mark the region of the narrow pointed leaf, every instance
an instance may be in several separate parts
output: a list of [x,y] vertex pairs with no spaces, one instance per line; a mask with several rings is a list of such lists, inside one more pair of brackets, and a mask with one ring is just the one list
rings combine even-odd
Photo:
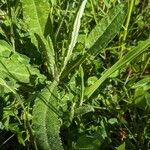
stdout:
[[108,44],[115,36],[118,33],[122,26],[125,19],[127,7],[126,4],[121,4],[115,7],[111,10],[109,12],[96,26],[90,33],[86,41],[86,48],[88,49],[88,53],[95,55],[99,53],[100,51],[101,50],[105,48]]
[[81,18],[83,14],[85,7],[85,6],[87,2],[87,0],[83,0],[78,11],[74,22],[73,29],[71,37],[71,41],[69,47],[67,51],[67,55],[65,56],[64,63],[62,68],[62,72],[66,66],[68,62],[71,57],[73,50],[77,41],[79,31],[81,22]]
[[120,30],[124,22],[126,15],[127,11],[127,7],[126,4],[121,4],[111,9],[105,17],[100,20],[100,21],[95,27],[89,34],[85,45],[86,45],[87,53],[86,53],[75,63],[71,66],[68,67],[64,72],[62,76],[62,78],[65,76],[72,70],[76,67],[83,63],[85,60],[89,55],[89,54],[92,55],[96,56],[97,54],[101,52],[101,50],[105,48],[108,44],[115,36]]
[[150,76],[147,76],[145,77],[133,85],[132,88],[135,89],[141,87],[143,87],[149,84],[150,82]]
[[36,38],[38,43],[38,47],[42,50],[40,50],[42,55],[44,56],[42,57],[46,59],[44,60],[46,63],[49,73],[53,73],[52,74],[55,79],[55,56],[53,46],[53,44],[50,37],[49,36],[47,41],[43,36],[39,36],[39,35],[35,33]]
[[121,69],[128,63],[134,59],[146,50],[150,45],[150,37],[149,39],[143,42],[140,42],[139,45],[131,50],[118,61],[109,69],[102,75],[103,76],[99,78],[101,79],[99,79],[92,85],[86,89],[85,93],[86,97],[88,97],[89,98],[99,87],[110,75],[116,71],[116,70]]

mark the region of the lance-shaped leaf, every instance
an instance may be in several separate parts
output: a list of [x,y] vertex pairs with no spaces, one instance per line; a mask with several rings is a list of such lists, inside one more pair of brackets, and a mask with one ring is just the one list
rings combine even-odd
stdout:
[[49,73],[52,73],[53,77],[55,77],[55,55],[54,53],[52,40],[51,40],[49,35],[48,40],[44,37],[44,34],[47,22],[49,17],[50,9],[49,1],[47,0],[20,0],[22,1],[23,11],[23,16],[26,23],[28,27],[32,43],[34,43],[38,48],[41,52],[42,55],[43,53],[43,58],[45,58],[45,62],[46,62]]
[[84,62],[85,60],[89,55],[89,54],[92,55],[96,56],[97,54],[101,52],[101,50],[105,48],[108,44],[115,36],[120,30],[124,22],[126,15],[127,9],[127,5],[125,4],[119,4],[119,5],[110,10],[106,16],[104,16],[91,32],[89,34],[86,40],[86,46],[87,52],[73,64],[66,69],[62,75],[62,78],[68,74],[71,70],[75,70],[73,69],[78,66]]
[[127,6],[126,4],[121,4],[115,7],[111,10],[109,12],[95,27],[90,33],[86,41],[86,48],[88,49],[88,53],[95,55],[99,53],[100,51],[101,50],[105,48],[108,44],[115,36],[119,31],[122,26],[125,19],[126,14]]
[[108,77],[116,71],[116,70],[121,69],[128,63],[134,59],[146,50],[150,45],[150,38],[146,40],[147,41],[141,42],[139,44],[139,45],[131,50],[119,60],[115,63],[112,67],[102,74],[102,78],[101,76],[94,84],[87,88],[85,92],[85,96],[89,98],[99,87]]
[[65,69],[66,66],[72,55],[73,50],[77,41],[79,31],[81,22],[81,18],[83,14],[85,6],[87,2],[87,0],[83,0],[80,6],[75,19],[74,23],[71,37],[71,41],[69,45],[68,49],[66,53],[66,55],[64,60],[63,65],[61,72]]
[[36,43],[36,39],[34,35],[35,33],[41,36],[42,35],[43,37],[45,29],[45,28],[49,14],[50,10],[50,8],[48,0],[21,0],[23,8],[23,16],[25,21],[28,26],[30,35],[31,35],[31,40],[32,38],[33,43]]
[[57,100],[55,92],[57,85],[57,84],[55,81],[48,86],[40,93],[39,94],[36,99],[35,102],[33,110],[33,128],[36,141],[39,150],[61,150],[63,149],[61,143],[60,137],[59,136],[60,124],[60,120],[58,120],[57,109],[56,111],[57,104]]

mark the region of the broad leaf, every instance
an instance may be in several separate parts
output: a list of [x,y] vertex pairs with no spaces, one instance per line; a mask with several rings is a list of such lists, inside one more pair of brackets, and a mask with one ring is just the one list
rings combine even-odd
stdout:
[[56,109],[57,103],[57,99],[55,93],[55,91],[57,84],[56,82],[53,82],[40,93],[39,94],[36,99],[35,102],[33,110],[33,128],[35,132],[34,133],[35,137],[39,150],[61,150],[63,149],[61,143],[61,141],[59,135],[60,126],[60,122],[58,119],[57,111]]
[[4,40],[0,40],[0,57],[9,57],[12,51],[12,47],[5,41]]
[[140,44],[136,47],[132,49],[118,61],[109,69],[104,73],[103,72],[102,77],[99,78],[101,79],[99,79],[92,85],[86,89],[85,94],[88,98],[93,94],[106,79],[117,70],[120,69],[121,69],[128,63],[134,59],[146,50],[150,45],[150,37],[149,39],[143,42],[139,43]]
[[16,94],[16,92],[14,88],[15,87],[11,87],[8,85],[7,84],[1,77],[0,79],[0,85],[7,89],[8,91],[14,93],[12,94]]
[[24,105],[22,100],[19,95],[15,90],[16,90],[15,87],[13,87],[9,85],[5,82],[5,79],[4,81],[1,77],[0,80],[0,86],[2,86],[5,90],[6,94],[7,92],[7,90],[12,93],[13,93],[16,98],[19,102],[22,108],[24,109]]
[[117,148],[116,150],[125,150],[125,142],[118,147]]
[[77,148],[75,149],[80,150],[99,150],[100,148],[100,146],[103,141],[103,139],[99,137],[95,136],[93,136],[83,135],[82,137],[81,135],[77,141],[77,145],[76,146]]
[[21,0],[23,8],[23,11],[24,19],[29,28],[29,32],[31,36],[31,38],[34,44],[35,42],[36,44],[36,40],[34,35],[35,33],[41,36],[42,35],[43,37],[45,29],[45,28],[49,14],[50,10],[50,8],[48,0]]
[[0,63],[0,77],[4,79],[5,78],[11,78],[15,80],[16,81],[26,83],[30,83],[32,78],[33,80],[38,79],[40,81],[44,81],[46,79],[44,75],[41,75],[39,70],[38,69],[33,67],[29,64],[29,60],[24,57],[21,57],[24,55],[14,54],[9,58],[1,58]]
[[51,40],[49,36],[47,41],[45,37],[44,38],[44,34],[50,11],[50,7],[49,2],[48,0],[44,1],[46,0],[22,0],[23,10],[23,16],[25,21],[28,26],[29,30],[29,33],[31,37],[32,42],[36,45],[43,55],[43,58],[45,58],[45,62],[46,62],[49,73],[52,73],[53,77],[55,77],[55,59],[52,40]]

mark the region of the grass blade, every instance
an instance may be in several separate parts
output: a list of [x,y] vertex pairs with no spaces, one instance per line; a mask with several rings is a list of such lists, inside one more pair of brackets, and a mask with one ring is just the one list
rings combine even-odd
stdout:
[[125,55],[118,61],[109,69],[104,73],[100,79],[99,79],[92,85],[85,90],[85,96],[89,98],[99,87],[110,75],[116,71],[116,70],[121,69],[128,63],[134,59],[146,50],[150,45],[150,37],[149,39],[143,42],[139,43],[139,45],[138,46],[134,48]]

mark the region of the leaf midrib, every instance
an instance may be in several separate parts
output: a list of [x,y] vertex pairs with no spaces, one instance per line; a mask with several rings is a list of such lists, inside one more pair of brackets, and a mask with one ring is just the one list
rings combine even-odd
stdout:
[[44,36],[43,35],[41,25],[39,19],[37,11],[37,8],[34,0],[31,0],[32,4],[33,3],[34,8],[35,12],[34,10],[37,20],[36,18],[38,24],[39,24],[38,28],[40,29],[40,35]]
[[[103,36],[106,32],[108,30],[109,26],[111,26],[114,21],[120,13],[120,11],[121,11],[123,6],[116,8],[117,13],[115,13],[117,14],[113,16],[115,17],[113,17],[111,22],[109,23],[111,24],[108,24],[102,34],[99,36],[98,37],[93,43],[96,43],[99,39],[103,37]],[[89,48],[88,53],[89,51],[94,45],[94,44]],[[107,15],[107,17],[108,17],[108,16]],[[89,35],[90,37],[90,34]],[[88,40],[87,39],[87,41],[88,41]]]

